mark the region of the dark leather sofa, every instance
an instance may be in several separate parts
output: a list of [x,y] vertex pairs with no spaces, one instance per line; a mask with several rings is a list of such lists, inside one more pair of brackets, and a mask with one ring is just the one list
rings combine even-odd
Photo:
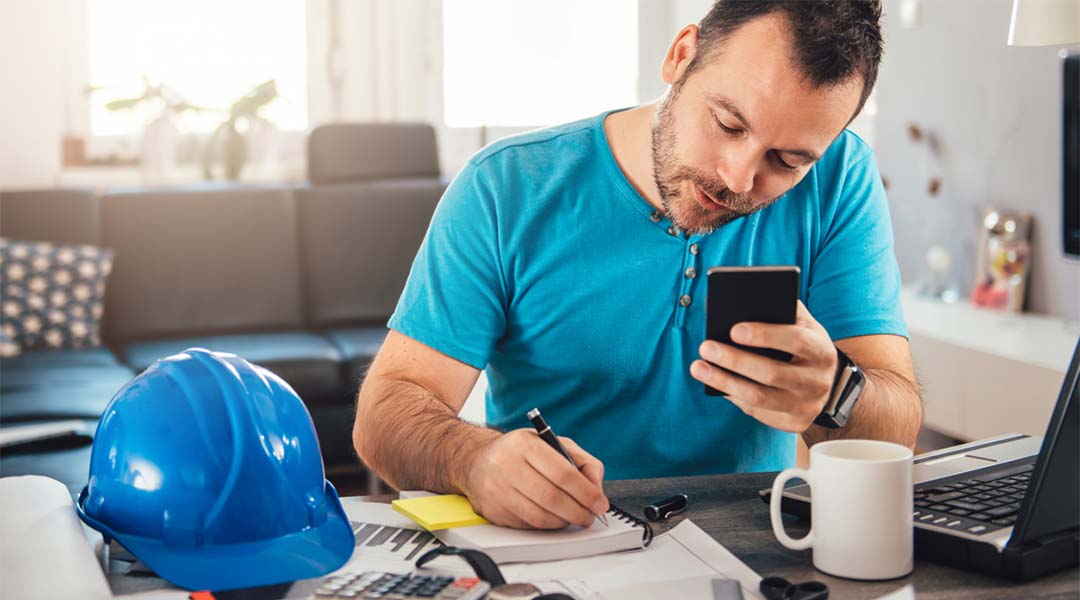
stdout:
[[[446,181],[440,178],[433,128],[417,124],[339,124],[315,129],[308,140],[309,181],[295,187],[210,184],[181,188],[112,191],[101,196],[78,190],[0,191],[0,235],[7,238],[101,245],[115,250],[114,267],[108,282],[102,332],[107,348],[79,351],[35,352],[0,361],[0,425],[75,418],[88,420],[88,432],[116,390],[135,374],[160,357],[194,346],[236,353],[279,374],[299,393],[313,417],[330,480],[365,476],[352,449],[351,433],[355,394],[366,369],[385,337],[386,325]],[[0,463],[0,475],[39,472],[59,478],[73,488],[85,484],[88,451],[82,449],[63,462],[7,452]]]

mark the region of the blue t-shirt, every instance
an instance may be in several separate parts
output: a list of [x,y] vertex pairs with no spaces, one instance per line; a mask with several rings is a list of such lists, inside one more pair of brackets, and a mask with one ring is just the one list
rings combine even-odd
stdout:
[[834,340],[869,334],[907,334],[899,302],[900,282],[884,188],[869,147],[853,133],[844,131],[799,184],[769,207],[727,224],[708,235],[673,234],[672,223],[636,192],[616,163],[603,128],[605,115],[505,139],[478,152],[460,171],[441,199],[388,327],[488,373],[487,416],[489,425],[505,430],[527,427],[526,411],[537,406],[558,434],[567,436],[604,462],[608,479],[777,470],[794,464],[796,436],[761,424],[721,397],[709,397],[688,371],[704,338],[707,270],[711,266],[798,265],[802,273],[800,297]]

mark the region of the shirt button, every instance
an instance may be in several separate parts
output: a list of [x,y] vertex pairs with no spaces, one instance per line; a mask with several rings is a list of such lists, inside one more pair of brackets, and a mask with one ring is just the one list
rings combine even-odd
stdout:
[[692,300],[690,296],[685,294],[680,297],[679,302],[680,306],[685,307],[689,306]]
[[697,255],[699,251],[698,244],[695,243],[690,245],[689,250],[691,254],[696,255]]
[[670,226],[667,230],[668,233],[673,236],[677,236],[678,235],[678,231],[674,226]]
[[685,270],[685,277],[689,279],[693,279],[696,275],[696,271],[697,270],[692,267],[690,267]]
[[662,214],[659,210],[655,210],[651,213],[650,217],[651,221],[655,223],[659,222],[662,218]]

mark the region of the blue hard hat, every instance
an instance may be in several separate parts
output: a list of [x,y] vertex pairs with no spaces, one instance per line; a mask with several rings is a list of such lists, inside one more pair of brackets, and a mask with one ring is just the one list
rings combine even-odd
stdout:
[[267,585],[320,576],[340,568],[352,554],[355,538],[336,491],[326,479],[314,427],[305,406],[288,384],[268,370],[234,355],[194,348],[159,360],[123,387],[110,402],[99,423],[92,448],[88,483],[78,498],[77,511],[84,522],[120,544],[161,577],[183,588],[220,590]]

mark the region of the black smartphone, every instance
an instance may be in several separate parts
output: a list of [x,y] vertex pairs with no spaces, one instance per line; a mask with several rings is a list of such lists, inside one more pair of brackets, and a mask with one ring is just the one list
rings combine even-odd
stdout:
[[[793,324],[795,320],[800,282],[800,269],[796,266],[755,266],[751,267],[713,267],[708,270],[708,286],[706,308],[706,338],[730,345],[785,362],[791,359],[791,354],[779,350],[746,346],[733,342],[730,337],[730,330],[736,324],[742,322],[759,322],[785,324]],[[711,396],[726,396],[723,392],[705,385],[705,393]]]

